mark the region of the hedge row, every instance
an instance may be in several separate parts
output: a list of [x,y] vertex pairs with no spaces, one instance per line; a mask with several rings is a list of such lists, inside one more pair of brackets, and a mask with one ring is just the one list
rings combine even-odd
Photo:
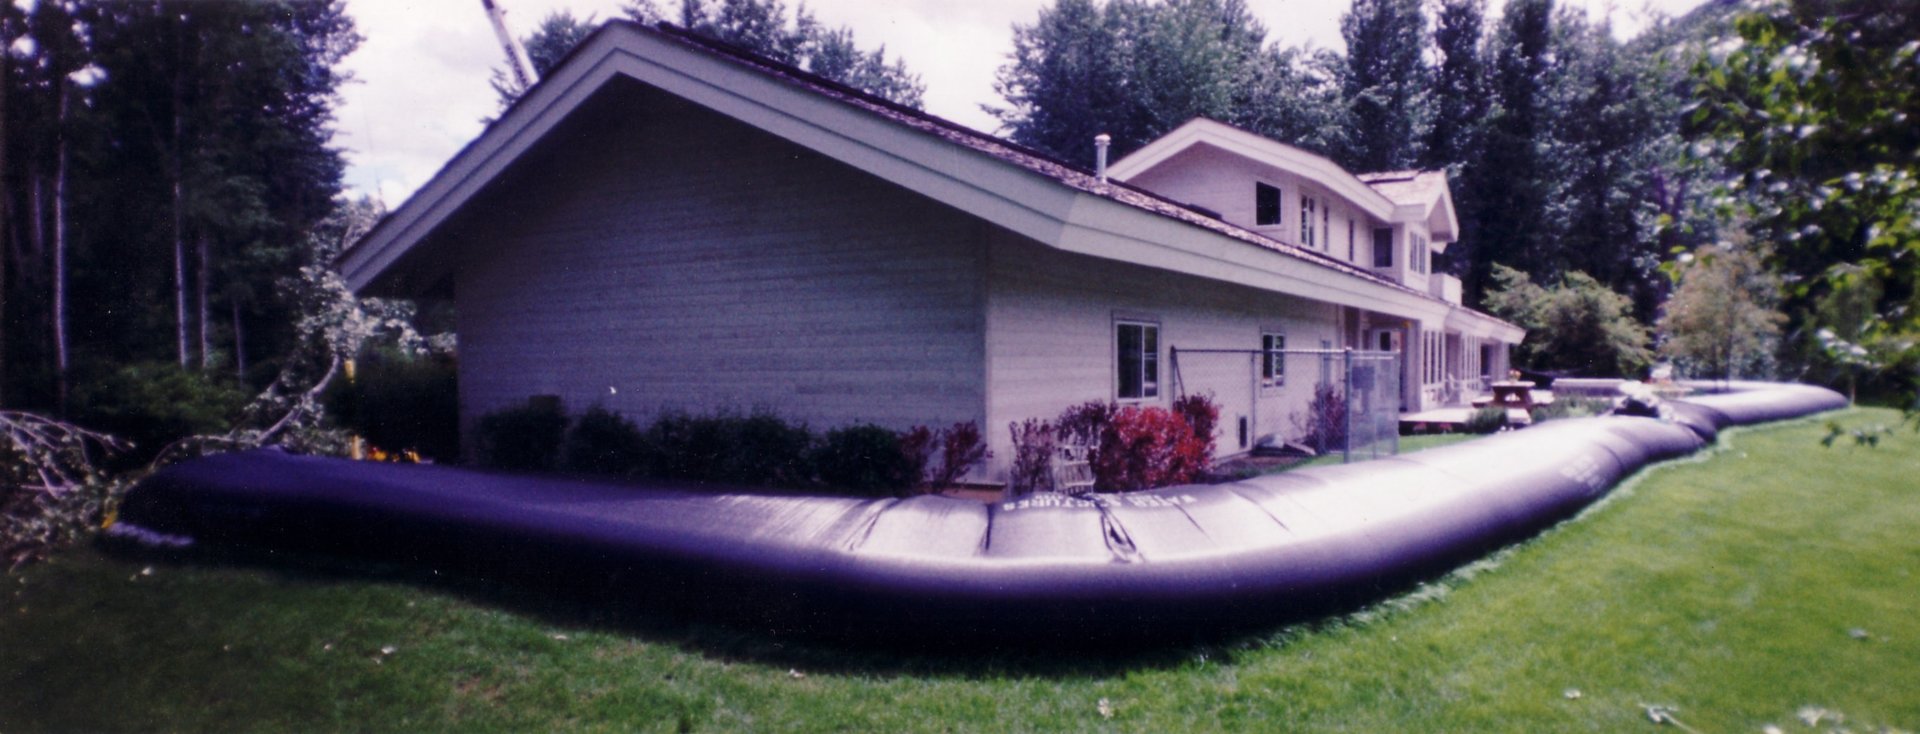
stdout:
[[896,496],[917,490],[945,488],[989,455],[976,425],[968,422],[937,430],[921,427],[900,433],[870,423],[839,428],[820,435],[770,414],[696,416],[678,411],[661,415],[644,428],[616,412],[597,405],[573,420],[556,401],[491,413],[479,421],[477,457],[484,466],[519,471],[555,471],[618,478],[649,477],[731,485],[848,492],[863,496]]

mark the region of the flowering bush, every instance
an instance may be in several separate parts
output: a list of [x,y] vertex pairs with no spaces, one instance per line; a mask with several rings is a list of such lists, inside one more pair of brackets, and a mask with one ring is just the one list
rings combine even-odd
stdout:
[[[1089,447],[1088,462],[1098,491],[1129,491],[1194,482],[1212,463],[1212,438],[1218,419],[1218,408],[1209,395],[1188,395],[1175,401],[1172,410],[1155,406],[1122,406],[1096,401],[1069,407],[1058,417],[1051,437],[1052,441]],[[1014,481],[1016,491],[1047,486],[1021,474],[1032,469],[1019,466],[1030,457],[1017,456]],[[1022,426],[1013,426],[1017,453],[1022,451]],[[1027,436],[1028,443],[1038,446],[1042,443]],[[1045,427],[1044,421],[1028,428]]]

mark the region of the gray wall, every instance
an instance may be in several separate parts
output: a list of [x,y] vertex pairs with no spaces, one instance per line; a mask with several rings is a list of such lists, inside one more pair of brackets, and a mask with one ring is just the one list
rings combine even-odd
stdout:
[[595,108],[595,116],[622,122],[572,128],[455,229],[463,252],[454,278],[459,317],[462,412],[469,430],[479,415],[522,404],[530,395],[558,394],[575,413],[596,402],[643,421],[664,408],[699,411],[766,409],[823,429],[866,420],[894,427],[983,419],[983,225],[964,215],[732,120],[665,97],[629,89],[617,92],[633,99]]

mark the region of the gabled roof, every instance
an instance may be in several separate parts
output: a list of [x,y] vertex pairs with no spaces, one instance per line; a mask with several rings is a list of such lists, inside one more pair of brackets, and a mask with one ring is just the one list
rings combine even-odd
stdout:
[[352,289],[402,293],[422,288],[423,279],[402,286],[393,274],[429,256],[438,229],[587,100],[618,78],[635,80],[749,124],[1038,241],[1063,250],[1124,261],[1335,303],[1435,318],[1447,308],[1444,302],[1332,257],[1289,245],[1223,222],[1143,190],[1098,178],[1091,172],[1012,143],[879,98],[662,23],[658,28],[615,20],[603,25],[414,194],[336,261]]
[[1111,166],[1109,172],[1112,177],[1129,180],[1196,146],[1207,145],[1249,160],[1306,177],[1342,196],[1370,215],[1385,221],[1392,221],[1394,203],[1328,158],[1224,123],[1203,117],[1197,117],[1135,151]]
[[1425,219],[1429,230],[1436,242],[1453,240],[1457,238],[1458,224],[1445,171],[1401,171],[1357,174],[1359,179],[1395,203],[1397,209],[1404,210],[1417,219]]
[[1452,241],[1458,229],[1445,172],[1423,171],[1353,174],[1326,157],[1208,118],[1196,118],[1128,155],[1109,169],[1113,177],[1130,180],[1199,145],[1216,148],[1241,158],[1307,178],[1343,197],[1372,216],[1387,222],[1426,221],[1435,241]]

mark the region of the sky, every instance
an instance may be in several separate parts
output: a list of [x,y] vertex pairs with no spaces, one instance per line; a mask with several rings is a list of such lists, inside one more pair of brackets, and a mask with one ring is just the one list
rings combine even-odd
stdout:
[[[345,184],[355,192],[373,194],[393,208],[424,183],[453,155],[482,131],[482,119],[498,113],[497,98],[489,83],[491,72],[505,60],[479,0],[347,0],[347,7],[365,41],[344,63],[354,79],[342,89],[334,143],[345,151],[349,165]],[[890,58],[898,57],[926,83],[924,106],[929,113],[993,133],[997,123],[979,107],[1003,103],[992,89],[994,73],[1010,53],[1013,24],[1031,24],[1050,0],[811,0],[805,4],[825,25],[851,27],[860,48],[884,46]],[[1338,21],[1351,0],[1248,0],[1250,11],[1268,27],[1270,43],[1342,50]],[[1659,14],[1679,15],[1697,6],[1702,0],[1562,0],[1586,8],[1591,18],[1610,16],[1617,37],[1628,38]],[[622,0],[495,0],[507,10],[506,23],[517,36],[528,34],[549,11],[564,8],[599,21],[622,16]],[[675,0],[657,0],[656,4],[671,13]]]

